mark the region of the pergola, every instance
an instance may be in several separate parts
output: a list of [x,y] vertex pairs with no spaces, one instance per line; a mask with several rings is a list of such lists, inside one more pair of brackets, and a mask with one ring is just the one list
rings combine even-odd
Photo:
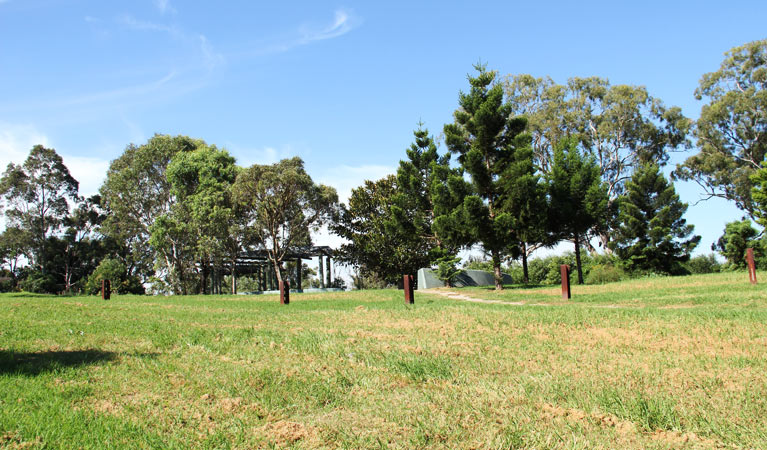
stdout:
[[[256,249],[241,252],[235,260],[235,275],[249,275],[254,277],[261,291],[269,291],[278,289],[276,274],[274,272],[273,265],[268,258],[268,252],[264,249]],[[313,246],[292,249],[286,253],[283,261],[296,261],[295,286],[291,286],[292,290],[302,291],[302,260],[318,257],[319,261],[319,276],[321,288],[331,287],[332,278],[331,274],[332,268],[331,263],[332,249],[327,246]],[[216,293],[223,293],[222,285],[223,275],[231,273],[231,267],[223,267],[223,273],[214,269],[213,274],[212,290]]]

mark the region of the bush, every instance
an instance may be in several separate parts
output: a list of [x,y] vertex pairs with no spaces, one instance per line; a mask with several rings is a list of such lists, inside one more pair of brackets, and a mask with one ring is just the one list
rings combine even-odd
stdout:
[[85,293],[92,295],[96,295],[101,291],[101,280],[111,280],[111,290],[118,294],[144,294],[145,290],[138,277],[125,275],[127,271],[124,264],[117,259],[109,258],[105,258],[91,274],[85,284]]
[[701,255],[691,258],[685,265],[688,270],[693,274],[705,274],[721,272],[723,265],[717,261],[713,253],[708,255]]
[[23,291],[34,293],[44,293],[57,294],[63,290],[63,286],[58,283],[58,279],[52,274],[45,274],[38,270],[34,270],[27,273],[26,277],[18,284]]
[[470,256],[467,261],[463,264],[463,268],[469,270],[479,270],[489,272],[493,272],[494,270],[492,261],[488,260],[475,256]]
[[625,271],[619,267],[609,264],[596,264],[591,266],[587,276],[585,278],[585,284],[602,284],[620,281],[628,277]]

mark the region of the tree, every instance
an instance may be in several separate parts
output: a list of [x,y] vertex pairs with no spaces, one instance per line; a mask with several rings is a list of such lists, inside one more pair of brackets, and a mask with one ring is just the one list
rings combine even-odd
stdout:
[[22,257],[29,257],[30,251],[29,244],[31,240],[29,232],[17,227],[7,227],[0,235],[0,256],[2,264],[7,266],[9,271],[15,276],[19,268],[18,263]]
[[767,39],[752,42],[732,49],[727,53],[718,71],[704,74],[695,93],[696,98],[708,102],[702,106],[694,131],[700,151],[678,166],[673,176],[678,179],[694,181],[703,188],[707,199],[715,197],[733,201],[738,208],[755,218],[755,206],[752,196],[752,175],[759,170],[767,152]]
[[437,278],[444,282],[446,287],[452,287],[452,284],[457,276],[462,272],[457,266],[461,259],[450,255],[448,255],[437,260],[437,269],[435,274]]
[[465,173],[469,175],[474,193],[464,198],[462,208],[467,230],[474,242],[480,243],[491,256],[494,266],[495,286],[498,291],[502,289],[501,260],[516,250],[512,215],[502,209],[503,184],[500,177],[514,161],[516,150],[529,146],[529,136],[523,133],[527,124],[524,118],[510,118],[511,106],[504,102],[504,92],[501,84],[494,83],[496,73],[487,71],[485,66],[477,64],[474,68],[480,73],[475,77],[468,77],[471,87],[470,91],[459,95],[459,109],[454,112],[454,123],[444,126],[446,144],[451,153],[458,155],[458,161]]
[[[529,75],[515,75],[507,78],[506,87],[513,114],[525,114],[529,124],[528,129],[532,136],[535,163],[545,174],[550,171],[555,148],[565,140],[574,139],[582,153],[593,156],[599,167],[602,180],[606,183],[610,210],[624,190],[624,185],[635,168],[649,161],[664,166],[671,152],[683,151],[691,147],[687,138],[692,122],[682,114],[680,107],[666,107],[662,101],[651,96],[643,86],[611,85],[606,79],[595,77],[569,79],[567,85],[558,85],[549,78],[535,78]],[[603,245],[607,243],[609,235],[603,232],[601,239]]]
[[[189,249],[200,266],[200,293],[207,293],[208,278],[211,266],[218,267],[226,254],[226,241],[230,231],[230,224],[234,222],[234,213],[231,189],[237,174],[235,159],[224,150],[219,150],[214,146],[201,146],[195,150],[175,154],[167,167],[166,176],[176,201],[169,212],[149,228],[153,233],[153,242],[162,247],[166,247],[168,243],[160,242],[159,236],[166,238],[172,237],[174,232],[181,232],[189,242]],[[183,240],[179,235],[177,242]]]
[[155,135],[142,146],[130,144],[119,158],[111,162],[101,193],[108,216],[102,227],[102,232],[125,250],[118,253],[130,275],[152,274],[155,263],[164,275],[165,280],[171,284],[175,293],[180,294],[185,288],[184,274],[188,269],[184,234],[172,233],[162,240],[166,245],[152,250],[149,243],[151,234],[150,227],[164,215],[168,214],[176,203],[176,199],[171,190],[171,186],[166,176],[166,169],[174,155],[180,152],[189,152],[206,146],[205,142],[184,136]]
[[672,184],[668,182],[656,164],[648,163],[637,169],[627,185],[627,192],[619,201],[619,217],[620,226],[614,231],[611,245],[619,257],[626,261],[630,268],[666,274],[684,274],[686,270],[681,263],[688,261],[692,252],[702,237],[692,235],[694,227],[687,224],[683,216],[687,208],[686,204],[681,202]]
[[408,246],[412,238],[401,234],[390,234],[386,224],[390,218],[391,206],[397,190],[397,178],[391,175],[374,182],[366,180],[363,185],[352,190],[348,207],[341,205],[338,216],[330,229],[349,242],[342,245],[337,253],[339,260],[359,268],[361,277],[368,276],[379,277],[390,283],[396,283],[402,275],[403,268],[410,266],[409,259],[411,255]]
[[85,279],[96,267],[100,259],[104,256],[100,236],[97,230],[105,217],[100,207],[101,200],[100,196],[96,195],[86,199],[82,199],[72,213],[64,219],[63,224],[66,228],[61,237],[51,239],[51,259],[54,263],[51,271],[62,277],[65,292],[70,292],[78,282]]
[[435,183],[440,184],[445,173],[456,172],[449,167],[450,159],[449,154],[440,156],[433,138],[420,122],[419,128],[413,132],[415,139],[406,153],[409,159],[400,161],[396,177],[396,187],[384,225],[388,235],[397,235],[396,239],[405,245],[400,274],[416,274],[420,268],[431,266],[435,261],[447,255],[454,256],[459,247],[447,239],[441,239],[433,228],[435,216],[434,192],[433,187]]
[[574,244],[579,285],[584,283],[581,257],[581,245],[591,229],[601,231],[606,223],[608,198],[606,185],[601,182],[599,168],[593,157],[583,157],[573,142],[564,141],[554,152],[551,169],[547,177],[547,189],[550,203],[549,218],[551,228],[559,237],[571,240]]
[[237,176],[233,189],[235,201],[241,205],[248,219],[255,243],[266,251],[268,258],[272,263],[278,281],[282,281],[282,263],[287,252],[298,247],[310,245],[310,229],[316,229],[329,222],[334,215],[337,207],[338,198],[334,188],[315,184],[305,171],[303,162],[298,156],[270,165],[254,165],[241,171]]
[[753,215],[758,223],[767,229],[767,161],[762,163],[762,167],[750,176],[750,180],[753,185],[751,192],[754,210]]
[[757,257],[762,256],[763,250],[763,245],[759,238],[759,233],[756,229],[752,227],[751,221],[744,219],[745,220],[731,222],[726,224],[723,235],[712,246],[712,250],[717,251],[725,257],[732,268],[746,268],[746,261],[745,256],[747,248],[754,248]]
[[529,283],[528,257],[532,251],[544,245],[553,245],[555,242],[548,223],[548,206],[546,198],[546,186],[536,172],[533,162],[533,153],[531,148],[527,147],[517,149],[514,162],[507,169],[500,180],[503,187],[502,202],[503,210],[511,214],[512,224],[518,243],[522,260],[523,274],[523,283]]
[[45,273],[47,269],[44,258],[48,238],[52,232],[58,230],[69,211],[68,199],[77,201],[78,183],[70,174],[62,159],[54,150],[36,144],[22,165],[9,164],[0,181],[0,193],[5,203],[5,212],[11,226],[30,231],[27,236],[30,240],[28,245],[33,262]]

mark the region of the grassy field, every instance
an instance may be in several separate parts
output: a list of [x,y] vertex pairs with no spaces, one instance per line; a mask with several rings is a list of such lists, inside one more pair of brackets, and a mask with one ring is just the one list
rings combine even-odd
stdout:
[[573,286],[573,300],[562,302],[558,288],[491,290],[471,287],[458,291],[470,297],[508,302],[484,304],[449,299],[429,292],[416,292],[416,305],[404,305],[401,290],[292,295],[289,306],[280,306],[275,296],[231,297],[164,297],[117,296],[106,302],[94,297],[62,297],[7,294],[0,296],[0,448],[462,448],[466,449],[557,448],[767,448],[767,285],[749,286],[745,272],[675,278],[652,278],[598,286]]

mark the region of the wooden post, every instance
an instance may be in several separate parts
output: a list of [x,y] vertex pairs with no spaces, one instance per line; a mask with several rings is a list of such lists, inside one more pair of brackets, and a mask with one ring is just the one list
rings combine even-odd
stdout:
[[302,291],[302,261],[300,258],[296,260],[297,267],[296,265],[296,275],[297,287],[297,291]]
[[570,280],[569,281],[570,274],[570,265],[561,265],[560,267],[562,288],[562,299],[571,299]]
[[280,303],[285,305],[289,304],[289,281],[285,280],[279,282],[280,299]]
[[413,275],[403,275],[403,284],[405,296],[405,304],[414,304],[414,294],[413,290],[414,286],[414,279]]
[[103,300],[109,300],[111,297],[111,284],[110,280],[102,279],[101,294]]
[[323,257],[324,256],[320,255],[318,256],[319,268],[318,266],[319,274],[320,288],[325,288],[324,266],[323,265]]
[[753,249],[748,247],[747,251],[746,256],[748,267],[749,275],[749,279],[752,284],[757,284],[756,272],[755,265]]

